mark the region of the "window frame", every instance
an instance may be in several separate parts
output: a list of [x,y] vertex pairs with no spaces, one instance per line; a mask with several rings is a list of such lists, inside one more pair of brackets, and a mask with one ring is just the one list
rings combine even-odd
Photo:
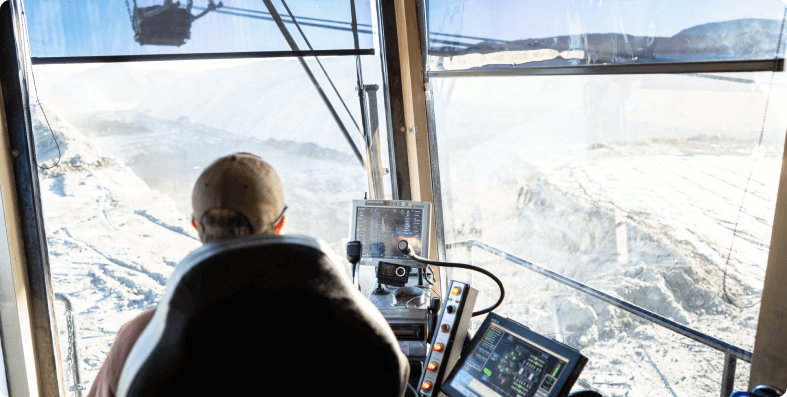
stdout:
[[[449,246],[463,247],[472,250],[474,246],[564,284],[584,294],[589,295],[688,338],[694,339],[724,354],[720,396],[727,397],[733,392],[737,359],[752,363],[749,390],[762,385],[774,386],[783,394],[787,389],[787,381],[778,370],[787,366],[787,341],[783,336],[783,330],[771,319],[787,318],[787,294],[781,291],[787,277],[783,264],[787,261],[787,234],[787,161],[782,165],[769,253],[762,302],[754,347],[758,355],[680,324],[620,299],[533,264],[528,261],[475,240],[450,243],[445,242],[445,226],[437,142],[437,129],[431,78],[484,77],[572,76],[581,75],[667,74],[757,72],[785,73],[785,57],[766,60],[725,61],[680,63],[618,64],[550,67],[508,68],[484,68],[447,71],[429,71],[428,48],[429,44],[428,11],[428,0],[409,0],[416,2],[420,10],[418,17],[420,27],[422,62],[424,77],[429,146],[429,167],[418,172],[430,172],[434,195],[435,230],[441,259],[445,260],[445,249]],[[450,269],[445,269],[444,280],[451,279]],[[764,320],[768,327],[759,327]]]

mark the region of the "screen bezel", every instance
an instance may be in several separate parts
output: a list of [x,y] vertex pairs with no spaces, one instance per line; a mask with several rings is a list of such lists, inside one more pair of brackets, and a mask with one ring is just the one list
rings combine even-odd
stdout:
[[[577,364],[581,362],[583,357],[579,352],[561,343],[545,337],[514,321],[492,312],[488,314],[481,326],[476,332],[466,351],[468,354],[476,349],[481,341],[482,337],[486,332],[493,321],[498,325],[510,331],[514,332],[517,336],[538,348],[551,351],[567,359],[564,369],[555,381],[554,386],[547,396],[552,397],[567,395],[568,390],[561,394],[569,379],[575,371]],[[464,397],[465,395],[450,385],[461,368],[464,366],[467,356],[462,356],[442,383],[441,391],[450,397]]]
[[[431,203],[425,202],[402,200],[353,200],[351,213],[350,236],[351,241],[356,241],[357,212],[359,208],[400,208],[404,207],[414,209],[419,209],[423,210],[422,228],[421,235],[421,251],[420,256],[428,259],[430,251],[430,236],[432,221]],[[378,266],[381,260],[387,263],[407,265],[416,268],[423,268],[428,266],[408,258],[403,259],[379,258],[361,257],[360,265]]]

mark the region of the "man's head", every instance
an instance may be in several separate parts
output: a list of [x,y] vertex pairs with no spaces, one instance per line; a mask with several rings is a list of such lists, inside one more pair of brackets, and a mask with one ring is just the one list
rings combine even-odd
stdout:
[[285,208],[282,184],[273,168],[257,156],[246,153],[237,153],[217,159],[203,171],[195,184],[192,196],[193,223],[204,243],[223,238],[255,234],[279,234],[284,224],[284,212]]

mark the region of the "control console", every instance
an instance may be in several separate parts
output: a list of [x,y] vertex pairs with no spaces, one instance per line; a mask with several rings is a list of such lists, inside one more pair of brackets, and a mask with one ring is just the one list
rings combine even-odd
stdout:
[[427,257],[429,253],[429,241],[431,221],[431,203],[403,200],[353,200],[350,231],[350,240],[359,247],[358,264],[376,267],[377,284],[368,299],[379,309],[391,327],[403,352],[408,358],[414,371],[421,366],[426,357],[431,323],[440,303],[434,304],[430,286],[424,283],[421,276],[426,265],[420,263],[403,254],[397,247],[398,242],[407,241],[414,251]]
[[448,374],[459,359],[472,314],[478,291],[467,284],[453,280],[449,286],[447,297],[438,321],[438,325],[431,340],[431,347],[426,363],[426,367],[422,374],[419,384],[421,396],[436,396],[444,377]]
[[396,288],[382,287],[382,293],[371,292],[369,299],[380,311],[390,326],[399,343],[401,349],[411,362],[421,362],[426,360],[430,310],[430,293],[429,289],[419,287],[411,281],[403,287]]

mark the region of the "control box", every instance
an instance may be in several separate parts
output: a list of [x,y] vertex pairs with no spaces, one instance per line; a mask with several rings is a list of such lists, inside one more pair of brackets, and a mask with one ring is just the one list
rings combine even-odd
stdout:
[[471,341],[466,353],[453,368],[441,386],[441,392],[451,397],[497,396],[504,397],[566,397],[575,383],[588,360],[577,350],[539,334],[512,320],[490,312]]
[[468,284],[452,280],[449,286],[448,293],[433,336],[431,342],[431,348],[419,384],[421,396],[436,396],[442,382],[446,375],[450,373],[453,367],[459,359],[464,341],[466,337],[478,291]]

